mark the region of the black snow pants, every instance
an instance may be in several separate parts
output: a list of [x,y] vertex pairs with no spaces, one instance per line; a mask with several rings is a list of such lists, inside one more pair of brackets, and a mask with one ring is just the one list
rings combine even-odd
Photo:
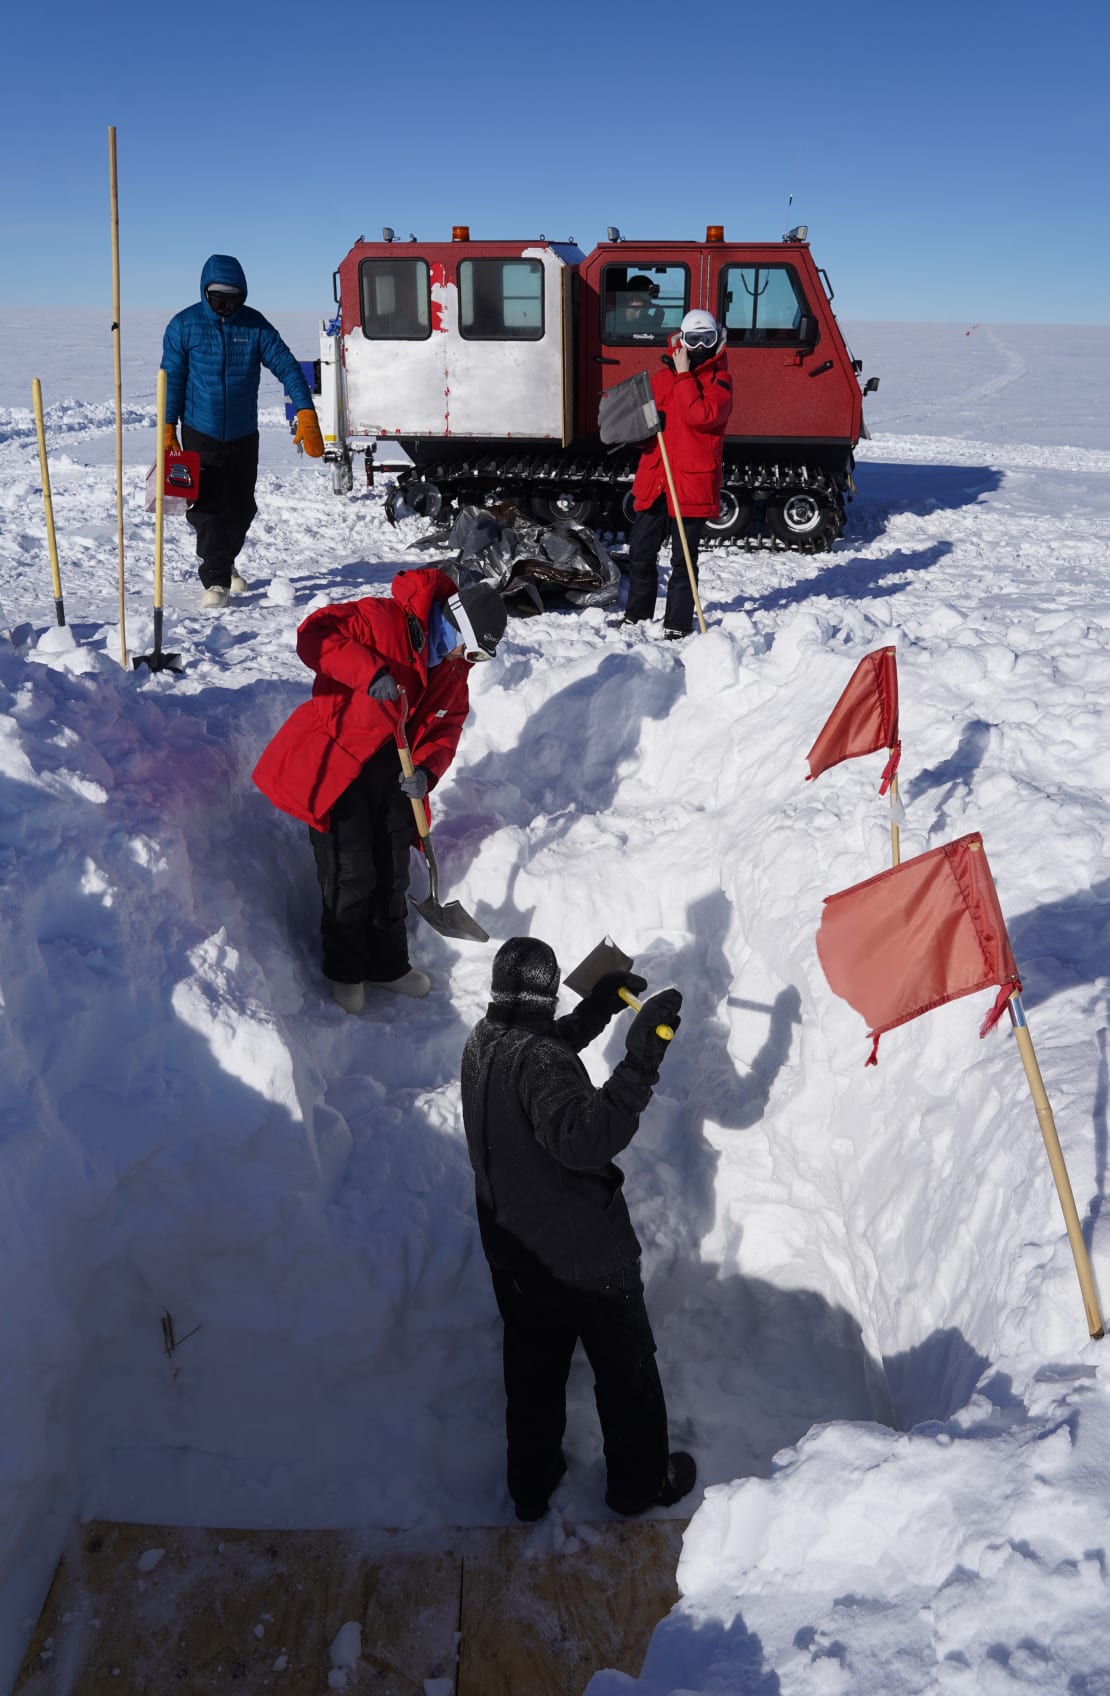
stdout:
[[415,831],[412,803],[399,786],[401,769],[395,744],[389,740],[363,767],[358,776],[333,806],[329,832],[309,831],[322,895],[323,972],[330,980],[341,982],[391,982],[409,970],[406,918],[410,847]]
[[[671,538],[671,567],[664,614],[665,629],[689,633],[694,625],[694,602],[677,524],[668,516],[666,498],[664,494],[647,510],[636,513],[630,534],[627,564],[629,587],[625,616],[631,620],[651,620],[654,615],[658,586],[658,554],[670,528]],[[699,545],[706,519],[684,517],[683,521],[696,581]]]
[[514,1272],[491,1266],[494,1292],[504,1324],[503,1364],[506,1395],[507,1475],[510,1496],[517,1507],[534,1512],[545,1504],[564,1471],[562,1444],[566,1420],[565,1390],[576,1342],[581,1341],[595,1378],[595,1400],[603,1435],[608,1495],[621,1502],[648,1507],[664,1485],[668,1458],[667,1414],[638,1263],[612,1274],[602,1286],[565,1283],[536,1268]]
[[182,447],[200,454],[200,478],[198,498],[187,510],[186,519],[195,532],[199,576],[204,588],[229,587],[233,568],[257,511],[254,496],[258,465],[259,437],[257,432],[228,442],[218,441],[183,423],[181,434]]

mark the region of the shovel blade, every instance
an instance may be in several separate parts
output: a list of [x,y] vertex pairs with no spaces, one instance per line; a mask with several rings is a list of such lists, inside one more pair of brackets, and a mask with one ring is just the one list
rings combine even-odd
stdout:
[[178,653],[169,653],[157,652],[147,655],[140,655],[135,657],[133,661],[133,668],[138,669],[145,664],[152,672],[167,670],[180,674],[183,670]]
[[429,897],[421,902],[410,897],[410,903],[425,921],[440,934],[450,938],[486,942],[490,940],[489,935],[456,899],[443,905]]
[[633,967],[633,958],[625,954],[609,937],[605,937],[563,980],[566,987],[584,997],[605,973],[617,970],[628,971]]

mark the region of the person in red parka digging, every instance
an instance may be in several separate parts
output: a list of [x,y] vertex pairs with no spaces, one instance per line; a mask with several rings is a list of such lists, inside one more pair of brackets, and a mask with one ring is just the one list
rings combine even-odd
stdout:
[[[264,750],[252,778],[271,803],[309,825],[322,897],[323,966],[337,1002],[347,1013],[362,1011],[366,985],[412,996],[427,995],[431,980],[409,963],[406,922],[410,846],[414,837],[412,801],[424,799],[452,762],[469,706],[470,665],[492,657],[508,623],[503,600],[488,583],[459,588],[445,573],[432,567],[398,573],[388,594],[325,607],[309,615],[298,629],[297,654],[316,674],[311,700],[295,710]],[[403,722],[415,770],[412,777],[404,776],[398,756],[398,726]]]
[[[663,368],[652,375],[652,388],[656,406],[664,419],[663,436],[696,579],[698,548],[705,521],[719,515],[724,439],[732,407],[732,383],[727,371],[725,331],[708,311],[692,310],[683,317],[677,345],[663,359]],[[692,632],[694,616],[694,601],[657,437],[652,437],[641,457],[633,483],[635,517],[629,539],[628,561],[629,593],[622,623],[631,624],[653,619],[658,589],[658,553],[671,527],[671,568],[664,613],[664,635],[675,640]]]

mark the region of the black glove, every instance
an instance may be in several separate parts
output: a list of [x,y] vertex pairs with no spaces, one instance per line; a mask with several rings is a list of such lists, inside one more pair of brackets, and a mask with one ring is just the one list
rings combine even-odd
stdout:
[[647,979],[624,969],[617,969],[602,975],[589,991],[586,999],[609,1019],[623,1010],[627,1004],[620,997],[619,992],[623,987],[636,997],[647,987]]
[[395,680],[386,668],[382,668],[374,677],[367,687],[367,692],[370,697],[382,701],[395,701],[399,699],[399,688]]
[[641,1070],[656,1073],[670,1045],[670,1041],[657,1035],[656,1026],[665,1025],[676,1031],[680,1023],[679,1012],[682,1002],[681,992],[674,988],[669,988],[654,995],[645,1002],[629,1029],[626,1042],[628,1056]]
[[429,787],[427,774],[422,768],[416,767],[410,777],[403,773],[399,774],[399,784],[405,795],[413,799],[420,800],[426,796]]

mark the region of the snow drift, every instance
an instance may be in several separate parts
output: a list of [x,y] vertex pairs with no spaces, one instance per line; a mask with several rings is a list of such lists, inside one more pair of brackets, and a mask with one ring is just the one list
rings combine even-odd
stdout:
[[[901,679],[905,856],[978,828],[988,849],[1077,1198],[1103,1285],[1110,870],[1108,449],[1091,392],[1105,393],[1108,333],[920,329],[917,359],[872,422],[850,534],[825,558],[719,550],[702,571],[710,633],[672,646],[595,608],[513,620],[496,664],[478,669],[458,761],[436,797],[443,882],[492,933],[546,936],[568,968],[608,931],[650,980],[684,989],[683,1028],[625,1166],[676,1440],[697,1454],[701,1481],[678,1575],[684,1599],[657,1633],[640,1680],[599,1673],[589,1694],[1067,1689],[1110,1689],[1105,1558],[1110,1441],[1101,1348],[1089,1341],[1051,1177],[1011,1039],[976,1036],[984,994],[888,1035],[871,1072],[862,1021],[828,992],[813,950],[822,897],[885,866],[889,850],[876,755],[805,784],[804,752],[862,654],[895,642]],[[324,995],[315,950],[316,892],[305,834],[252,791],[248,775],[267,736],[308,689],[292,637],[309,606],[383,590],[424,526],[385,524],[378,490],[335,500],[323,469],[293,462],[272,407],[256,522],[241,566],[254,588],[215,619],[199,613],[186,527],[169,528],[166,645],[184,654],[182,678],[122,670],[115,624],[114,482],[103,455],[105,385],[69,374],[82,399],[49,406],[48,435],[69,630],[47,628],[50,594],[34,444],[21,406],[0,407],[0,602],[30,640],[0,644],[0,982],[3,1347],[0,1568],[3,1664],[14,1666],[73,1517],[248,1525],[468,1525],[505,1520],[497,1318],[477,1240],[455,1080],[464,1036],[484,1005],[491,951],[413,928],[414,959],[434,980],[429,1000],[342,1017]],[[602,1466],[587,1374],[573,1375],[567,1473],[539,1538],[602,1514]],[[153,410],[136,389],[127,468],[130,651],[149,649],[150,520],[140,509]],[[1099,358],[1072,408],[1074,336]],[[619,1024],[586,1057],[598,1078],[621,1049]]]

